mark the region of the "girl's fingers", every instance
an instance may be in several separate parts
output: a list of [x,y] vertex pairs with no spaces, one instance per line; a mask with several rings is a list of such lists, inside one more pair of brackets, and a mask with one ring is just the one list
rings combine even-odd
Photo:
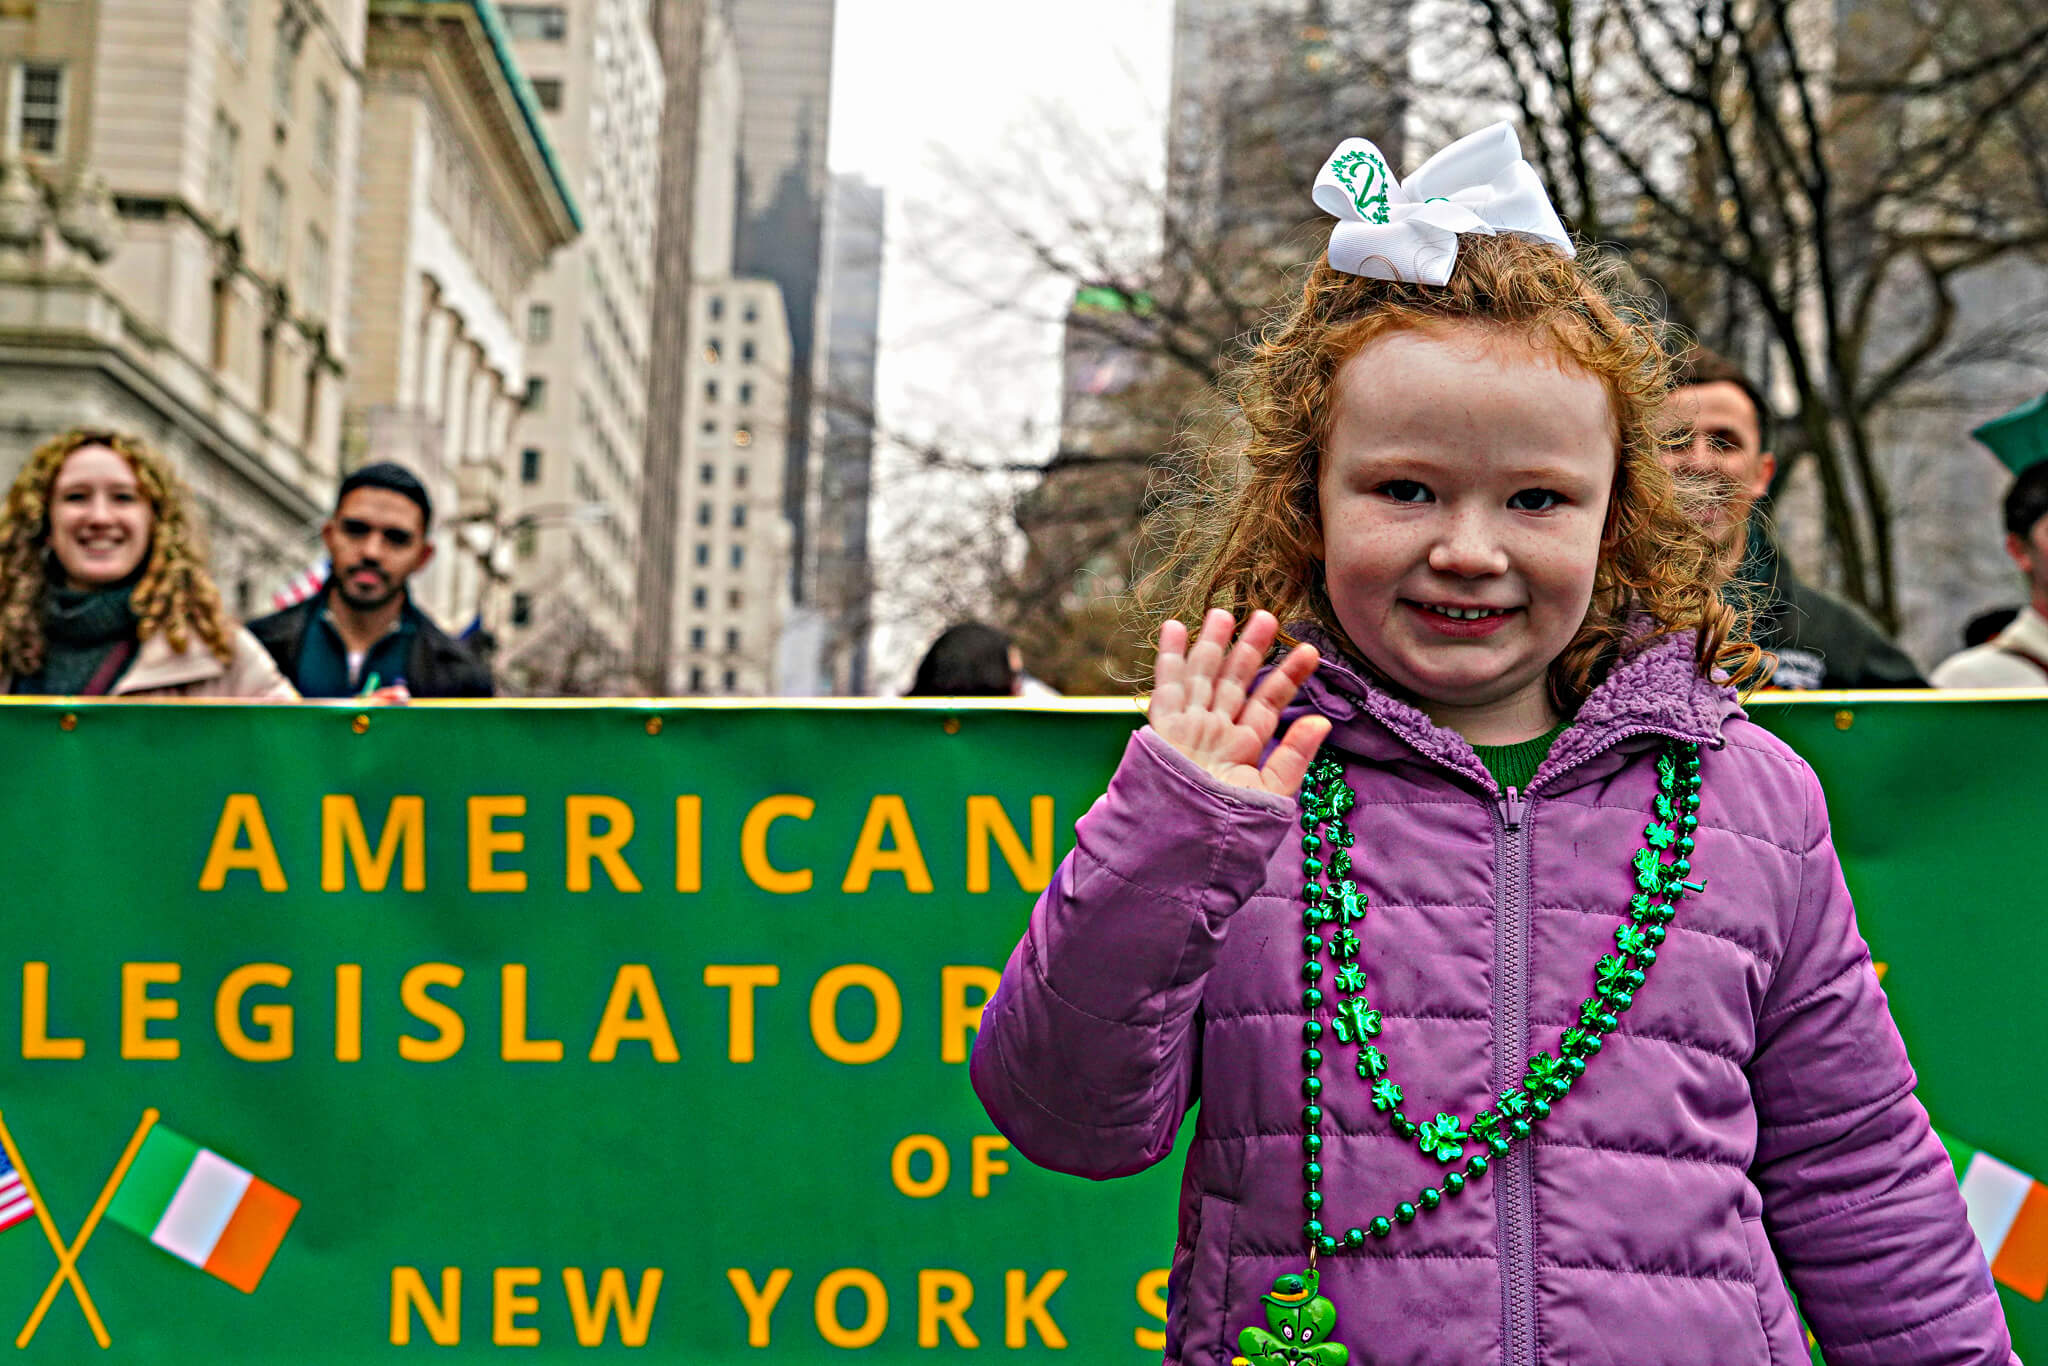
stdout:
[[1252,728],[1262,740],[1273,733],[1282,711],[1319,664],[1320,657],[1314,646],[1303,644],[1295,647],[1260,683],[1251,698],[1245,703],[1239,718],[1240,723]]
[[1222,663],[1213,708],[1227,719],[1237,719],[1244,705],[1246,696],[1277,631],[1277,621],[1268,612],[1256,611],[1247,620],[1244,630]]
[[1235,626],[1235,621],[1230,612],[1219,608],[1210,610],[1205,616],[1199,638],[1188,652],[1185,678],[1187,707],[1193,710],[1207,709],[1211,706],[1215,690],[1216,676]]
[[1169,620],[1160,627],[1158,651],[1155,661],[1155,680],[1147,715],[1161,718],[1177,713],[1185,704],[1184,684],[1187,641],[1187,627],[1177,620]]
[[1282,796],[1293,796],[1298,792],[1310,764],[1331,728],[1331,723],[1326,717],[1312,715],[1299,718],[1291,725],[1261,771],[1261,780],[1267,791]]

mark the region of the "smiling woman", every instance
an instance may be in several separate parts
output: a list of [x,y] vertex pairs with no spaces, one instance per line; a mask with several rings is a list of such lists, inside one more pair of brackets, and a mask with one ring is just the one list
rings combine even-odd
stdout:
[[0,693],[148,697],[200,696],[289,699],[297,696],[252,636],[229,621],[204,566],[185,491],[162,458],[136,438],[105,430],[76,430],[47,442],[31,455],[0,509]]

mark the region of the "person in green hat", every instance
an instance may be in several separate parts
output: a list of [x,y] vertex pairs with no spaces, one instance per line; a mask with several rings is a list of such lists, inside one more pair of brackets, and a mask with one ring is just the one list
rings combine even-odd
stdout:
[[1986,643],[1952,655],[1933,671],[1933,685],[1948,689],[2000,689],[2048,687],[2048,451],[2041,458],[2024,466],[2003,500],[2006,549],[2028,581],[2029,601],[2012,623]]
[[1697,346],[1680,365],[1667,410],[1673,438],[1665,447],[1664,462],[1675,473],[1715,487],[1716,531],[1751,616],[1751,638],[1778,659],[1765,687],[1784,689],[1917,688],[1928,686],[1913,661],[1852,604],[1797,577],[1762,519],[1751,512],[1777,470],[1770,438],[1770,411],[1758,386],[1739,368],[1706,348]]

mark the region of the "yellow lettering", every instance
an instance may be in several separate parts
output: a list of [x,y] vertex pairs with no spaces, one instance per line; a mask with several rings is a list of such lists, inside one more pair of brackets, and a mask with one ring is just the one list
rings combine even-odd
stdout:
[[360,1061],[362,1056],[362,966],[358,964],[340,964],[336,966],[335,1045],[335,1060],[345,1062]]
[[[258,799],[254,794],[240,793],[227,796],[198,885],[200,891],[222,891],[228,872],[246,870],[255,871],[264,892],[286,892],[287,882]],[[246,830],[249,842],[243,846],[240,838]]]
[[22,1058],[27,1059],[80,1059],[86,1054],[83,1037],[50,1037],[48,1007],[49,965],[45,962],[24,962],[23,967],[22,1017]]
[[[566,884],[570,892],[589,892],[592,888],[592,860],[600,861],[615,889],[635,894],[643,887],[622,854],[635,829],[632,809],[622,800],[609,796],[571,795],[566,802],[567,837],[567,861]],[[593,822],[600,817],[606,822],[606,831],[600,835],[593,832]]]
[[622,1346],[633,1347],[645,1346],[664,1274],[660,1267],[643,1270],[637,1299],[629,1300],[623,1270],[609,1266],[601,1274],[595,1309],[589,1303],[584,1275],[579,1267],[564,1268],[563,1278],[577,1341],[586,1348],[604,1344],[609,1319],[617,1313]]
[[1162,1353],[1166,1344],[1164,1325],[1167,1319],[1167,1304],[1166,1291],[1169,1275],[1168,1268],[1159,1268],[1144,1273],[1137,1282],[1136,1299],[1141,1309],[1159,1321],[1160,1327],[1137,1326],[1134,1330],[1134,1341],[1139,1348],[1149,1353]]
[[1031,850],[1027,853],[1016,830],[998,799],[985,794],[967,797],[967,890],[971,893],[987,893],[991,886],[989,844],[992,837],[1023,891],[1038,893],[1048,887],[1053,867],[1053,798],[1049,795],[1035,795],[1030,801],[1032,836]]
[[749,1273],[744,1268],[728,1268],[727,1276],[741,1302],[748,1319],[748,1344],[752,1347],[766,1347],[770,1345],[770,1329],[773,1310],[792,1279],[792,1271],[788,1268],[777,1268],[771,1272],[765,1290],[756,1288]]
[[[896,1187],[905,1195],[915,1199],[929,1199],[945,1188],[950,1176],[950,1156],[944,1144],[935,1136],[927,1134],[911,1134],[896,1145],[891,1157],[891,1175]],[[916,1181],[910,1174],[910,1159],[920,1151],[927,1155],[930,1167],[927,1179]]]
[[391,800],[374,858],[370,853],[368,836],[354,795],[330,794],[322,797],[322,839],[321,888],[325,893],[344,890],[344,848],[354,864],[358,883],[364,891],[381,892],[386,888],[393,864],[403,848],[401,887],[409,893],[425,888],[424,803],[422,796],[396,796]]
[[[827,1274],[820,1283],[815,1297],[814,1310],[818,1332],[829,1344],[843,1348],[858,1348],[873,1344],[886,1328],[888,1314],[887,1293],[880,1280],[870,1272],[857,1268],[843,1268]],[[859,1328],[847,1329],[838,1316],[838,1297],[848,1288],[859,1290],[866,1302],[866,1311]]]
[[992,1156],[996,1152],[1010,1150],[1010,1142],[998,1135],[974,1135],[971,1141],[971,1193],[974,1198],[985,1198],[989,1195],[992,1176],[1009,1172],[1009,1164]]
[[173,1060],[180,1056],[179,1040],[152,1037],[147,1031],[151,1020],[174,1020],[179,1012],[176,999],[151,997],[148,992],[151,985],[177,983],[182,975],[179,963],[127,962],[122,965],[121,1058],[142,1060]]
[[460,987],[465,971],[459,966],[443,963],[419,964],[408,971],[401,982],[401,1000],[406,1009],[422,1022],[436,1029],[438,1035],[432,1039],[417,1038],[409,1034],[399,1037],[400,1058],[417,1062],[439,1062],[454,1056],[464,1043],[465,1027],[462,1018],[452,1007],[429,994],[429,986]]
[[[628,964],[619,968],[589,1055],[593,1062],[610,1062],[616,1058],[620,1042],[630,1039],[648,1041],[653,1059],[667,1064],[679,1061],[679,1052],[649,967],[643,964]],[[637,1003],[640,1013],[636,1016],[627,1013]]]
[[[810,1024],[816,1046],[830,1059],[849,1064],[868,1064],[888,1055],[899,1037],[902,1017],[901,996],[892,980],[878,968],[863,964],[845,964],[830,970],[818,980],[810,1000]],[[836,1018],[839,995],[853,985],[866,989],[874,999],[876,1021],[870,1037],[859,1043],[848,1042],[839,1032]]]
[[1048,1348],[1063,1349],[1068,1341],[1048,1312],[1048,1301],[1067,1277],[1067,1271],[1057,1269],[1046,1272],[1035,1286],[1026,1292],[1026,1273],[1018,1268],[1006,1271],[1006,1311],[1005,1346],[1018,1350],[1026,1346],[1026,1325],[1033,1326]]
[[[913,893],[930,893],[934,886],[924,861],[902,796],[878,795],[873,798],[842,884],[843,893],[866,893],[875,871],[895,871],[903,874],[907,889]],[[891,846],[885,849],[880,843],[885,832],[890,836]]]
[[443,1267],[441,1274],[442,1293],[438,1303],[429,1293],[419,1270],[409,1266],[393,1267],[390,1314],[390,1340],[393,1345],[410,1345],[412,1311],[417,1310],[423,1327],[436,1345],[458,1345],[460,1340],[460,1302],[461,1270],[456,1266]]
[[527,885],[526,873],[519,870],[499,870],[495,865],[496,854],[521,852],[524,847],[523,831],[496,829],[494,822],[499,817],[524,817],[527,800],[522,796],[473,796],[468,799],[469,890],[473,892],[524,892]]
[[528,1012],[527,1003],[527,967],[522,964],[504,964],[501,969],[501,1056],[507,1062],[560,1062],[565,1054],[562,1041],[551,1039],[530,1039],[526,1036]]
[[[939,1269],[921,1269],[919,1275],[918,1345],[923,1349],[939,1346],[939,1324],[945,1323],[956,1345],[969,1349],[979,1347],[978,1337],[966,1323],[964,1313],[972,1305],[974,1294],[972,1284],[967,1276],[955,1270]],[[943,1300],[938,1293],[942,1290],[947,1292]]]
[[500,1346],[534,1346],[540,1344],[539,1328],[518,1324],[518,1316],[537,1313],[539,1306],[537,1297],[515,1294],[519,1288],[539,1285],[542,1271],[536,1267],[499,1267],[494,1270],[493,1323],[493,1344]]
[[675,890],[680,893],[694,893],[701,889],[702,802],[700,795],[685,795],[676,797],[675,808],[676,849],[675,876]]
[[[946,965],[942,969],[941,1048],[942,1062],[961,1063],[967,1061],[969,1050],[967,1034],[978,1031],[983,1011],[1000,982],[1000,972],[977,965]],[[965,999],[968,989],[980,991],[981,999],[971,1004]]]
[[705,966],[704,980],[707,987],[722,987],[730,989],[728,1059],[734,1063],[751,1062],[755,1057],[755,1005],[753,993],[756,987],[771,987],[779,984],[779,968],[772,964],[748,965],[714,965]]
[[814,800],[806,797],[786,794],[764,798],[751,809],[743,824],[741,846],[743,867],[750,880],[763,890],[778,894],[795,894],[809,891],[814,877],[808,868],[785,873],[770,862],[767,851],[769,829],[776,820],[786,817],[802,820],[810,820],[815,808]]
[[292,971],[279,963],[254,963],[241,966],[225,976],[218,990],[215,1005],[215,1028],[224,1047],[233,1057],[248,1061],[265,1062],[289,1059],[293,1051],[293,1013],[290,1004],[274,1002],[251,1006],[250,1018],[264,1033],[260,1039],[252,1039],[241,1025],[241,1004],[246,993],[252,986],[289,987]]

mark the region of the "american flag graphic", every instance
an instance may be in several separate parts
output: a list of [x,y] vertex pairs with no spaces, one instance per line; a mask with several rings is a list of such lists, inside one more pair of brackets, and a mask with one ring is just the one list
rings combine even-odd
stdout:
[[313,596],[326,581],[330,568],[329,560],[324,556],[273,594],[272,603],[273,610],[282,610],[298,604]]
[[4,1154],[0,1154],[0,1231],[32,1217],[34,1206],[17,1170]]

